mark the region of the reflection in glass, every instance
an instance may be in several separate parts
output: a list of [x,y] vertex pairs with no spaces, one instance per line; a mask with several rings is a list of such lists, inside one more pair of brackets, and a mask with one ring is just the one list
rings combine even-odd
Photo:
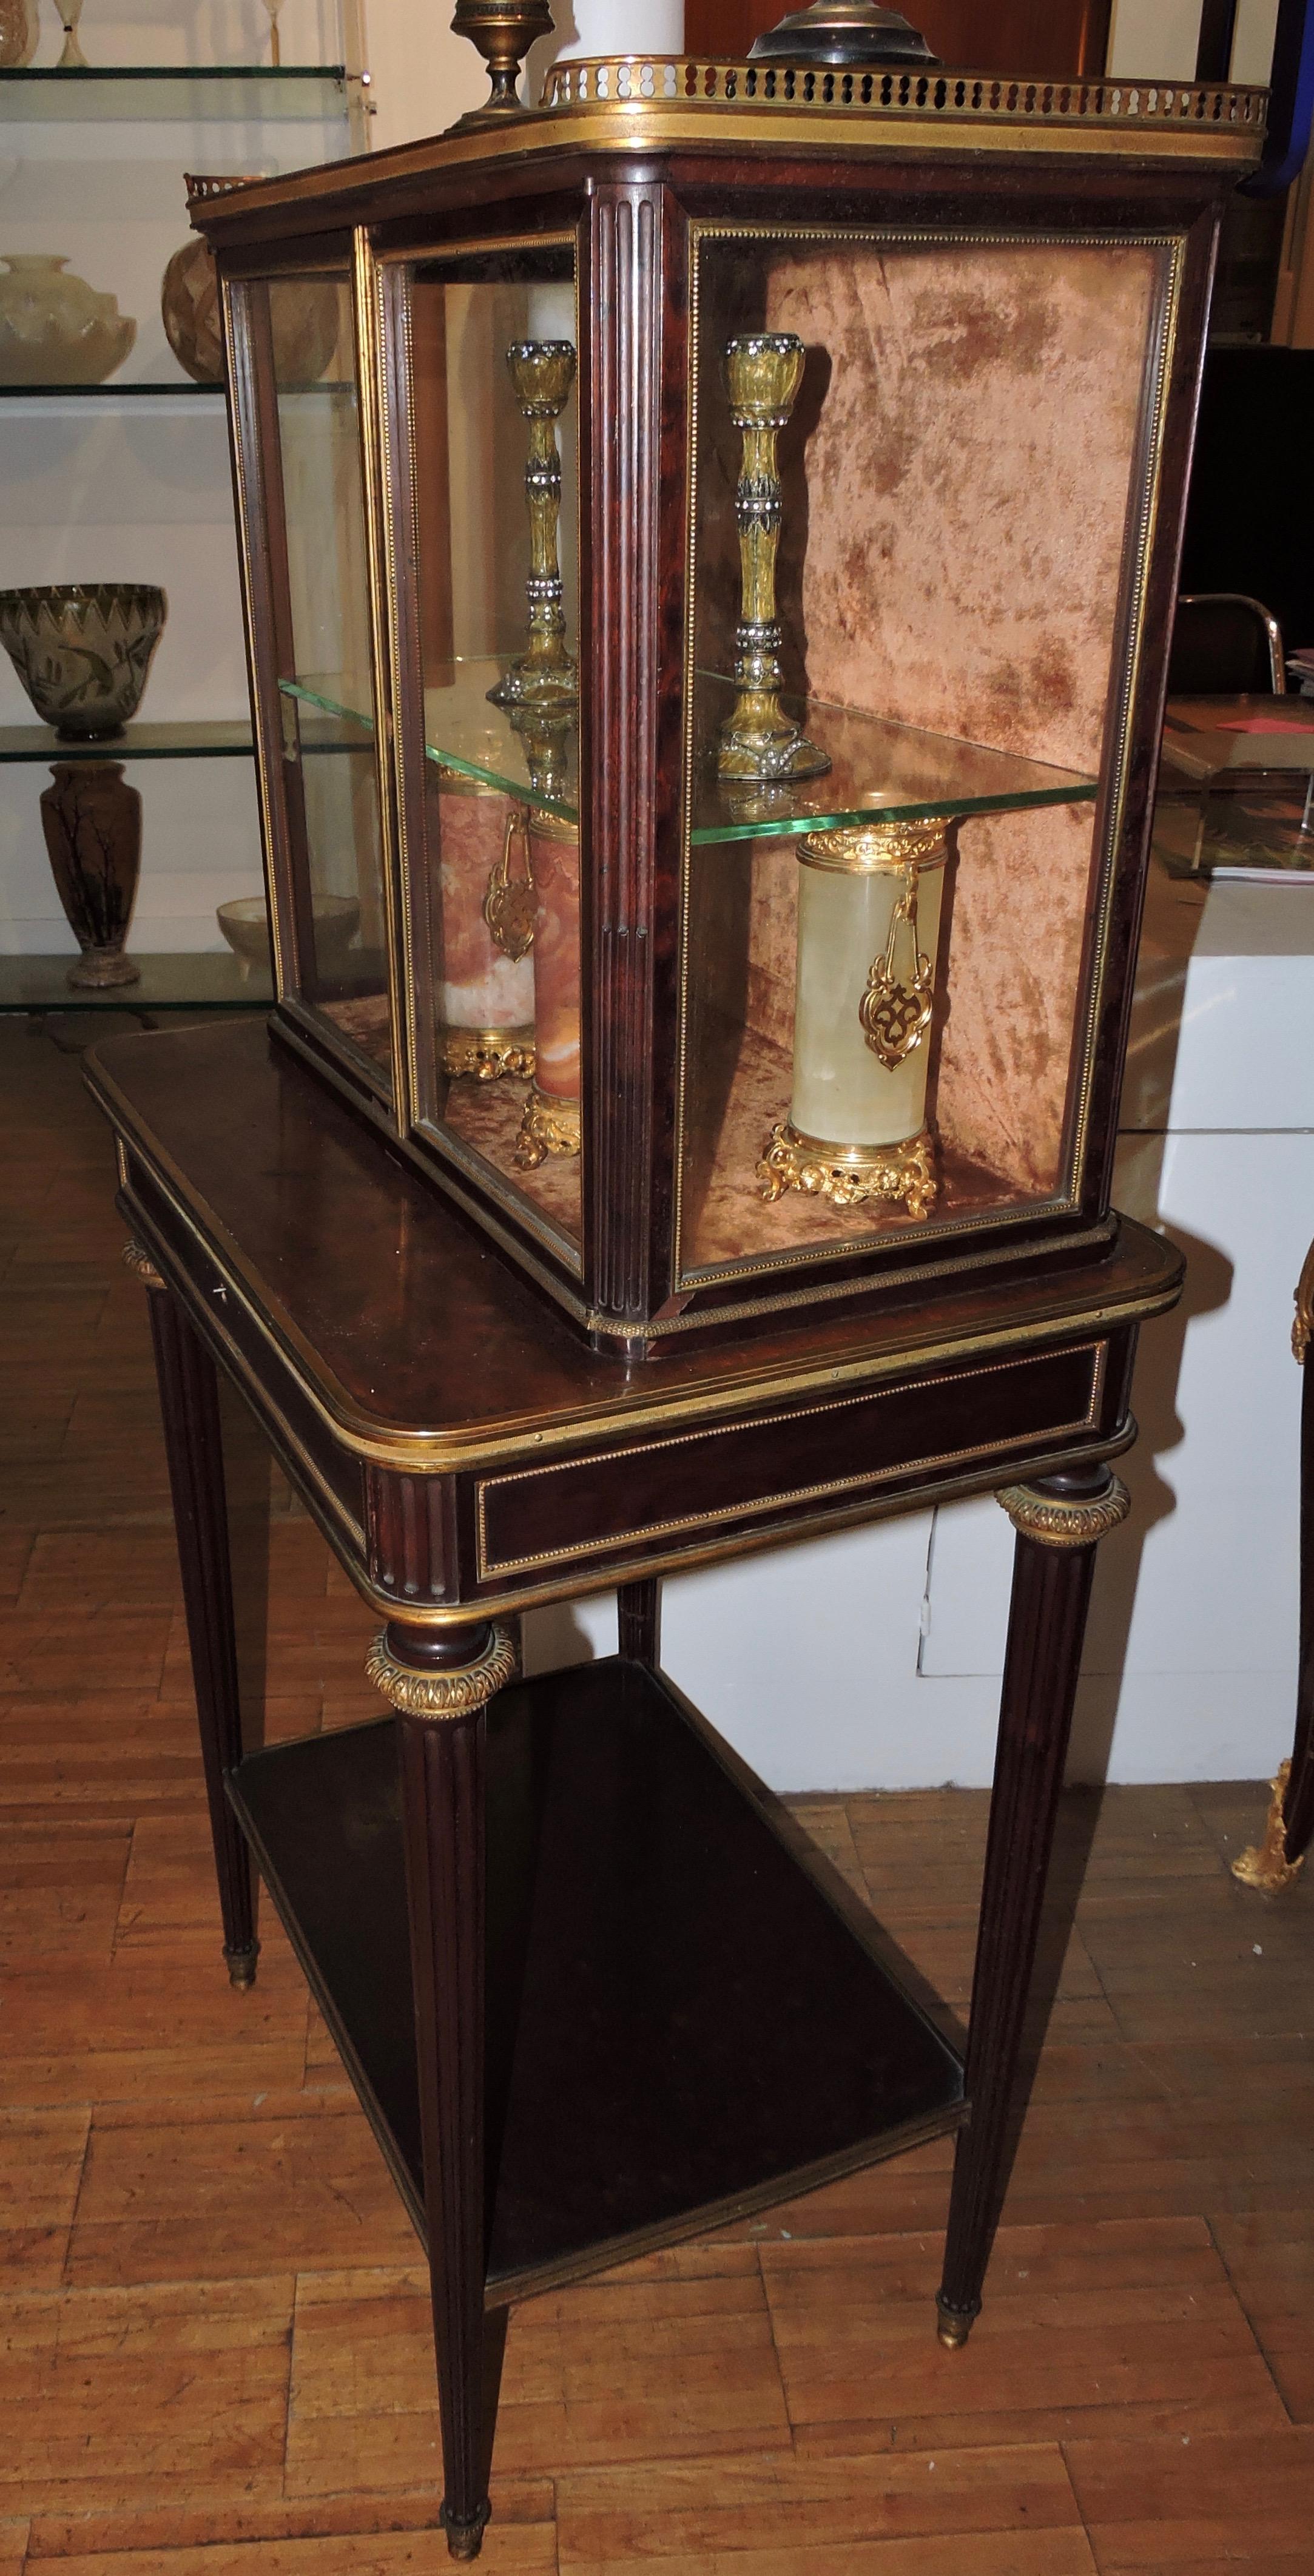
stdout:
[[550,1228],[576,1260],[580,1234],[580,860],[578,754],[578,369],[573,248],[458,253],[418,269],[410,282],[410,339],[423,700],[403,712],[403,759],[424,765],[423,807],[433,1048],[426,1118],[461,1153],[495,1172],[504,1195]]
[[[275,281],[261,291],[267,300],[268,349],[275,376],[286,545],[287,622],[282,679],[284,770],[293,843],[305,880],[298,908],[303,999],[331,1020],[378,1079],[391,1073],[392,1040],[387,987],[384,885],[373,715],[370,608],[358,400],[352,364],[352,298],[346,276]],[[357,941],[349,951],[323,934],[344,899],[360,907]],[[308,383],[300,372],[312,350],[328,380]],[[329,727],[303,717],[303,708],[330,711],[338,719]]]

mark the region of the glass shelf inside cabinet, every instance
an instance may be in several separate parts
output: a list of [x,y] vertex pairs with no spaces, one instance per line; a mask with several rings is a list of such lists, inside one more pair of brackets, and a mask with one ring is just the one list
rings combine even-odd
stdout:
[[346,73],[342,66],[141,66],[8,68],[0,71],[0,122],[20,119],[28,122],[177,120],[324,121],[340,113]]
[[[507,665],[490,658],[450,664],[451,683],[425,690],[425,750],[428,758],[443,769],[481,781],[569,821],[578,821],[578,765],[576,728],[557,719],[549,734],[535,728],[532,716],[518,712],[515,724],[506,711],[489,703],[487,691],[503,677]],[[280,682],[284,694],[349,724],[372,731],[372,716],[362,711],[366,692],[335,675]]]
[[807,738],[830,757],[830,769],[822,776],[781,785],[728,782],[717,776],[715,750],[720,724],[731,713],[737,695],[732,681],[706,672],[697,678],[692,843],[706,845],[857,825],[874,819],[942,819],[1087,801],[1095,797],[1098,783],[1088,776],[818,699],[781,699],[786,712],[800,723]]
[[[790,835],[884,819],[954,817],[1093,801],[1098,783],[1089,776],[817,700],[782,701],[832,763],[825,776],[784,786],[729,784],[716,776],[715,745],[719,723],[734,705],[734,683],[714,675],[699,675],[691,841],[698,845]],[[526,713],[513,718],[488,702],[488,690],[503,676],[506,664],[490,659],[454,664],[451,684],[425,690],[426,753],[440,767],[480,780],[572,822],[578,821],[577,739],[574,726],[547,744]],[[329,677],[282,682],[283,690],[303,703],[368,730],[373,720],[361,711],[364,692]]]

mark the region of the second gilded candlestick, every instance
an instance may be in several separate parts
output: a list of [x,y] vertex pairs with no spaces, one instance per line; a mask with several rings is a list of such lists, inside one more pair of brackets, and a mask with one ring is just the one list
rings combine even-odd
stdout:
[[567,341],[525,341],[511,345],[506,358],[519,407],[531,430],[526,486],[531,538],[531,569],[527,587],[530,647],[487,694],[492,702],[505,707],[573,705],[578,699],[578,668],[566,647],[566,623],[559,548],[562,476],[556,424],[564,410],[575,380],[577,361],[574,345]]

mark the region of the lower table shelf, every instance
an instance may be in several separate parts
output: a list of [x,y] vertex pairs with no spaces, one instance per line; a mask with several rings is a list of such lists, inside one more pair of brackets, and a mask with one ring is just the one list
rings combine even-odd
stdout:
[[[790,1821],[669,1683],[642,1666],[614,1659],[516,1685],[488,1717],[488,2104],[490,2196],[488,2304],[495,2307],[781,2199],[957,2126],[965,2113],[961,2061],[882,1957],[879,1928],[794,1845]],[[389,1719],[247,1756],[229,1781],[230,1796],[415,2223],[425,2233],[396,1725]]]

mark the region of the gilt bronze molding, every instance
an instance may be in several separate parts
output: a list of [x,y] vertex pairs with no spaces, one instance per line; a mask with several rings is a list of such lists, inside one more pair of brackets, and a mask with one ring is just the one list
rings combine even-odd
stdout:
[[1271,1785],[1272,1797],[1262,1842],[1245,1850],[1232,1865],[1232,1875],[1243,1885],[1269,1893],[1279,1893],[1294,1883],[1304,1867],[1304,1854],[1291,1861],[1287,1860],[1285,1802],[1291,1775],[1291,1761],[1283,1762]]
[[1093,1500],[1067,1500],[1020,1485],[1001,1490],[996,1498],[1019,1534],[1042,1545],[1065,1549],[1089,1546],[1104,1538],[1126,1519],[1132,1506],[1128,1490],[1119,1478],[1112,1475],[1108,1491]]
[[516,1646],[509,1630],[494,1625],[487,1648],[473,1663],[448,1670],[423,1670],[400,1661],[390,1647],[388,1630],[380,1633],[371,1644],[365,1661],[368,1678],[396,1710],[415,1719],[454,1721],[477,1713],[514,1679],[519,1664]]
[[773,1202],[791,1189],[822,1198],[841,1209],[879,1201],[903,1206],[911,1218],[923,1220],[934,1206],[938,1189],[933,1138],[926,1129],[903,1142],[869,1147],[848,1146],[811,1137],[782,1120],[774,1124],[756,1174],[764,1198]]
[[121,1256],[124,1267],[143,1285],[152,1290],[162,1291],[166,1289],[167,1284],[150,1255],[134,1237],[124,1246]]
[[558,1098],[546,1093],[534,1083],[527,1098],[514,1156],[515,1165],[521,1169],[534,1169],[550,1157],[568,1158],[580,1156],[582,1136],[581,1104],[578,1099]]

